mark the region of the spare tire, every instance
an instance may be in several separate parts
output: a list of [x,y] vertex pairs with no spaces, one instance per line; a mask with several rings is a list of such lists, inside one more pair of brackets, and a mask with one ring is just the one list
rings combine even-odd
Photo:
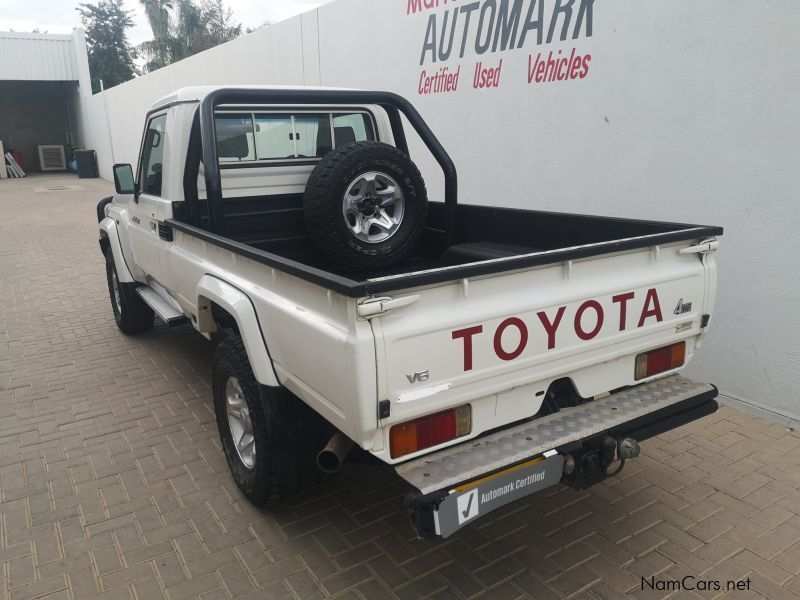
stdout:
[[413,253],[421,238],[427,218],[427,194],[425,184],[417,167],[405,153],[394,147],[380,142],[356,142],[336,148],[321,160],[309,177],[304,198],[304,216],[308,231],[314,244],[325,254],[343,266],[363,269],[382,268],[407,258]]

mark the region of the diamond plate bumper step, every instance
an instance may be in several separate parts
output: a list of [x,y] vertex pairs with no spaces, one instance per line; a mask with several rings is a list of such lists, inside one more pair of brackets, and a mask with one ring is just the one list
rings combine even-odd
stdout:
[[627,434],[641,429],[641,440],[694,419],[686,417],[670,426],[669,421],[676,412],[686,411],[717,396],[717,388],[711,384],[694,382],[679,375],[674,375],[633,387],[600,399],[506,429],[403,463],[396,467],[397,473],[423,495],[445,490],[554,450],[558,450],[602,433],[617,430]]

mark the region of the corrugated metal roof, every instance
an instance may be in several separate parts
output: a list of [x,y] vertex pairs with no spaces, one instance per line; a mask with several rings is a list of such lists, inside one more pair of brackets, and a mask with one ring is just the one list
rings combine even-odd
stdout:
[[71,35],[5,32],[0,32],[0,80],[55,81],[75,81],[79,79],[74,43]]

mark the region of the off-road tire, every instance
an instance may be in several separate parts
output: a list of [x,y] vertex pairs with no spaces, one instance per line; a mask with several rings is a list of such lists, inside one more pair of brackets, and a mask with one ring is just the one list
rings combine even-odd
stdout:
[[[125,283],[119,282],[112,253],[109,249],[105,254],[107,279],[109,294],[115,321],[119,329],[127,335],[133,335],[149,331],[154,325],[154,312],[138,295],[135,290],[136,284]],[[115,296],[115,280],[119,296],[119,302]]]
[[[408,258],[414,251],[422,237],[426,222],[428,206],[427,193],[424,181],[418,168],[404,152],[390,145],[378,142],[356,142],[336,148],[323,158],[313,171],[308,181],[303,202],[306,226],[313,243],[326,255],[342,266],[363,269],[379,269]],[[368,243],[357,238],[349,228],[342,211],[342,203],[349,185],[360,175],[372,171],[384,173],[393,178],[399,185],[404,196],[404,215],[399,229],[387,240],[376,243]]]
[[[313,414],[300,400],[281,387],[260,386],[255,378],[241,336],[230,334],[217,345],[213,361],[213,400],[221,443],[232,475],[237,485],[250,502],[260,507],[287,500],[318,481],[321,475],[314,462],[315,448],[320,449],[326,441]],[[237,378],[249,411],[255,443],[255,464],[251,469],[246,466],[236,450],[228,421],[226,395],[226,382],[232,376]]]

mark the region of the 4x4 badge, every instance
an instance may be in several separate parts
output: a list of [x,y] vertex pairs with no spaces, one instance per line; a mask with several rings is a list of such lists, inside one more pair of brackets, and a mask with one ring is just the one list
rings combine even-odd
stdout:
[[683,298],[681,298],[678,302],[673,312],[673,314],[677,315],[681,315],[692,311],[692,302],[684,303]]

